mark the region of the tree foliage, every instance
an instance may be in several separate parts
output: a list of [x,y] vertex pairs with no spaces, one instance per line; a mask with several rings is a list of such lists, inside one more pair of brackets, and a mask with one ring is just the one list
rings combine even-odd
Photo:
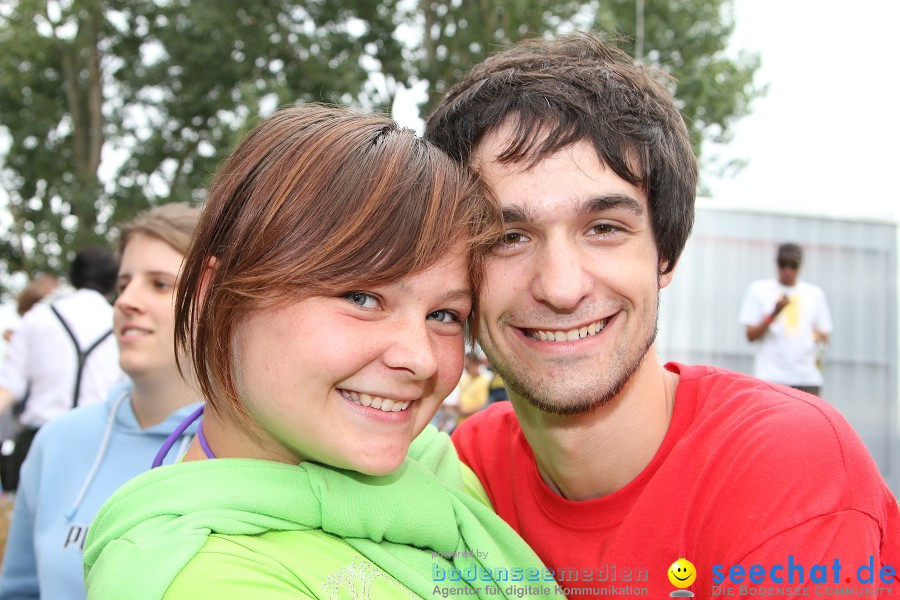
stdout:
[[[703,140],[721,143],[730,141],[732,125],[749,113],[750,102],[764,91],[754,85],[753,78],[759,64],[758,56],[744,53],[733,59],[725,53],[734,25],[730,0],[681,0],[664,2],[644,0],[605,0],[599,4],[595,22],[596,27],[624,39],[623,48],[644,63],[660,68],[673,76],[673,91],[690,130],[695,150],[700,157]],[[643,23],[641,36],[638,24],[640,19]]]
[[752,86],[755,58],[728,59],[724,53],[733,25],[728,11],[730,0],[399,0],[253,0],[12,0],[0,7],[0,176],[13,220],[0,245],[0,264],[9,272],[61,271],[74,247],[107,240],[114,227],[148,205],[172,201],[201,202],[210,176],[237,138],[260,117],[287,103],[321,101],[355,105],[368,110],[389,111],[399,86],[426,81],[429,92],[423,115],[464,71],[498,48],[523,38],[582,28],[597,28],[625,38],[626,48],[647,63],[660,66],[675,75],[675,90],[699,151],[702,139],[726,140],[733,122],[744,115],[758,90]]
[[[72,248],[104,241],[112,227],[149,205],[171,201],[200,202],[210,175],[239,135],[257,116],[287,103],[318,101],[361,104],[368,73],[360,66],[367,57],[374,68],[379,68],[377,57],[367,55],[368,47],[352,29],[359,26],[355,2],[339,0],[299,3],[288,0],[255,0],[249,3],[215,0],[17,0],[0,18],[0,53],[6,65],[0,72],[0,122],[12,141],[1,174],[14,222],[9,236],[14,269],[59,271]],[[368,101],[365,107],[385,110],[376,102]],[[110,165],[101,172],[101,155]]]

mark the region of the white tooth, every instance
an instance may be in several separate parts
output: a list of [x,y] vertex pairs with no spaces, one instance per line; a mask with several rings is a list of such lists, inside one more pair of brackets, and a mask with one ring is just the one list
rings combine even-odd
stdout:
[[567,332],[566,333],[566,337],[567,341],[571,341],[580,339],[579,338],[579,331],[578,329],[574,329]]
[[553,332],[549,332],[549,331],[544,333],[547,341],[555,341],[555,336]]
[[547,339],[547,335],[545,332],[539,331],[537,333],[539,340],[544,341],[548,340]]
[[359,403],[365,406],[369,406],[373,405],[373,398],[368,394],[359,394]]
[[607,324],[608,323],[608,319],[603,319],[605,320],[600,321],[597,326],[597,330],[598,332],[603,330]]
[[403,403],[401,410],[406,410],[409,406],[411,402],[412,401],[407,401]]
[[371,400],[369,405],[373,408],[380,409],[382,405],[382,400],[380,397],[374,396],[376,397],[371,397]]
[[391,412],[394,405],[394,401],[390,399],[383,399],[381,404],[380,409],[385,412]]
[[343,397],[347,399],[352,400],[352,399],[348,392],[344,390],[339,390],[339,392]]
[[392,412],[398,412],[402,411],[403,407],[402,403],[395,401],[393,406],[392,408]]
[[588,336],[588,329],[587,327],[583,327],[579,329],[579,336],[580,338],[584,338]]
[[591,323],[587,328],[588,334],[591,335],[595,334],[597,331],[596,327],[597,327],[596,321],[595,323]]

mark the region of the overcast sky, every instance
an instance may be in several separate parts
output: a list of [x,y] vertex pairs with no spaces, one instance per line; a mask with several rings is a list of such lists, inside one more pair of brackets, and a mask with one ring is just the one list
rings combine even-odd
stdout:
[[900,97],[898,93],[900,2],[889,0],[861,0],[851,3],[828,0],[736,0],[736,27],[733,46],[761,52],[760,81],[769,85],[768,95],[754,103],[753,112],[738,125],[734,142],[722,150],[723,155],[748,159],[749,165],[736,177],[729,180],[707,180],[716,200],[795,208],[803,212],[900,218],[900,193],[896,184],[900,169]]
[[[900,193],[891,180],[900,174],[900,81],[900,2],[893,0],[861,0],[851,3],[828,0],[735,0],[736,27],[732,46],[760,53],[762,62],[757,81],[768,85],[768,94],[754,103],[752,113],[738,124],[733,142],[726,147],[709,148],[704,151],[749,162],[736,177],[720,180],[706,173],[704,179],[716,202],[827,215],[900,218]],[[403,95],[395,106],[395,116],[406,125],[422,130],[411,104],[413,95]]]

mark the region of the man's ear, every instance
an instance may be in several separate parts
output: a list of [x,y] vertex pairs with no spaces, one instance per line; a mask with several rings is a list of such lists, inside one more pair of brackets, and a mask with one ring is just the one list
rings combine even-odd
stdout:
[[658,285],[660,289],[664,288],[670,284],[673,278],[677,262],[669,272],[664,272],[668,269],[669,261],[661,260],[659,266]]

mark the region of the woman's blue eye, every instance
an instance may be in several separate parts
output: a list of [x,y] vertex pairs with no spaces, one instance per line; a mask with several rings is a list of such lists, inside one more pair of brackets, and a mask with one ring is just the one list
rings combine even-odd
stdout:
[[378,301],[376,297],[370,294],[363,292],[350,292],[343,295],[344,298],[351,303],[357,306],[365,308],[378,308]]
[[426,319],[446,323],[460,323],[461,321],[458,315],[451,311],[445,310],[439,310],[428,314]]

